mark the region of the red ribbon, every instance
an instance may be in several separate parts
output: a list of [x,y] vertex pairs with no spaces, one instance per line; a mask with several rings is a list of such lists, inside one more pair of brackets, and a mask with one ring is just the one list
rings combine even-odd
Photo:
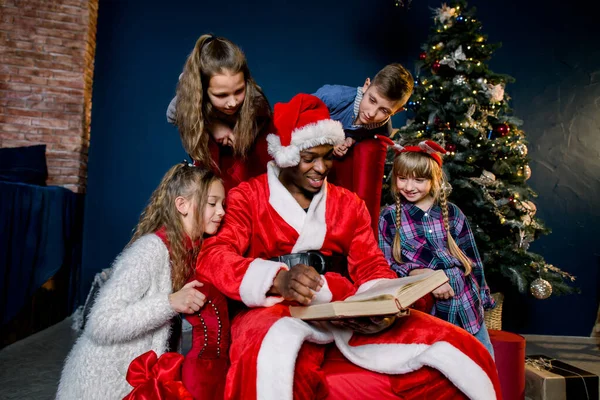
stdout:
[[181,380],[181,365],[184,359],[183,355],[172,352],[165,353],[159,359],[153,349],[135,358],[130,364],[126,378],[129,384],[135,388],[122,400],[193,400],[192,396],[185,388]]

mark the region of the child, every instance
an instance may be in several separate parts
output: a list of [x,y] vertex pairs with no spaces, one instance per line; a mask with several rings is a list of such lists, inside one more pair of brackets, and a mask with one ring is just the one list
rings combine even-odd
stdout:
[[[377,223],[379,215],[386,151],[386,145],[372,138],[376,134],[389,137],[392,131],[391,116],[402,110],[413,90],[414,80],[411,74],[399,64],[390,64],[377,73],[372,82],[368,77],[362,87],[353,87],[337,85],[324,85],[314,95],[320,98],[327,106],[333,120],[341,121],[346,137],[345,142],[334,147],[334,154],[337,158],[329,178],[331,182],[355,192],[366,204],[371,216],[374,233],[377,237]],[[353,146],[353,151],[347,154]]]
[[484,277],[483,266],[470,228],[465,216],[457,206],[447,201],[443,188],[444,180],[441,155],[446,151],[433,141],[420,142],[417,146],[403,147],[388,139],[398,153],[393,162],[392,191],[397,204],[384,207],[379,220],[379,245],[392,269],[400,276],[405,276],[426,273],[430,270],[443,269],[450,281],[434,291],[435,303],[432,314],[463,328],[474,335],[493,354],[493,350],[484,320],[484,308],[491,308],[495,305]]
[[177,339],[174,334],[180,324],[179,313],[196,314],[205,304],[207,297],[197,289],[204,285],[196,280],[186,283],[193,275],[195,262],[203,235],[216,233],[223,216],[224,189],[219,179],[210,171],[200,169],[187,163],[174,166],[166,173],[142,214],[132,239],[114,263],[112,275],[99,291],[84,330],[66,359],[57,393],[57,399],[103,399],[122,398],[132,390],[125,378],[130,362],[151,349],[159,356],[168,351],[176,349]]
[[167,112],[167,120],[178,127],[184,148],[198,165],[211,168],[222,174],[226,191],[241,182],[266,171],[266,164],[270,160],[265,139],[272,112],[269,104],[260,87],[255,83],[250,74],[245,55],[239,47],[227,39],[210,35],[203,35],[198,39],[192,52],[186,62],[177,87],[176,96],[170,103]]

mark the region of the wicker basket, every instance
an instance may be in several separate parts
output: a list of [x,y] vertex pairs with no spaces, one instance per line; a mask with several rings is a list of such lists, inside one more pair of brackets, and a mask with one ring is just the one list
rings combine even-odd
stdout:
[[493,293],[492,296],[496,302],[496,307],[493,309],[485,311],[484,315],[484,319],[487,329],[500,330],[502,329],[502,313],[503,303],[504,297],[502,293]]

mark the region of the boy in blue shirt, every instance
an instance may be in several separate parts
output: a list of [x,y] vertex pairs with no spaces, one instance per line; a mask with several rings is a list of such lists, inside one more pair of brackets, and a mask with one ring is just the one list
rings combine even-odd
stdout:
[[353,191],[364,200],[371,215],[373,231],[377,239],[382,184],[387,147],[381,141],[374,139],[374,135],[390,136],[392,131],[391,116],[402,110],[412,93],[414,82],[412,75],[399,64],[395,63],[388,65],[378,72],[372,82],[368,77],[362,87],[353,87],[338,85],[325,85],[313,93],[327,105],[332,119],[342,122],[346,138],[345,143],[334,147],[335,159],[333,168],[329,175],[328,181]]

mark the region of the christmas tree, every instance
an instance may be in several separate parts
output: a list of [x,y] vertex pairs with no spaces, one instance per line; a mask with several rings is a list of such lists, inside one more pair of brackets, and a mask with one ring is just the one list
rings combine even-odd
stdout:
[[[485,266],[486,278],[493,291],[505,291],[508,285],[515,285],[522,294],[529,289],[536,298],[545,298],[554,293],[568,293],[574,289],[568,284],[574,277],[554,266],[546,263],[543,257],[528,250],[530,242],[549,231],[536,216],[535,193],[526,183],[532,173],[527,158],[528,151],[525,133],[520,129],[521,121],[513,116],[505,89],[506,84],[513,81],[510,76],[493,73],[486,63],[500,44],[487,43],[487,37],[481,31],[482,24],[475,18],[475,8],[467,8],[466,1],[458,1],[450,6],[444,5],[434,11],[434,25],[416,64],[415,90],[407,105],[409,111],[407,124],[392,138],[402,143],[431,139],[441,144],[447,151],[444,168],[449,184],[450,199],[467,215]],[[393,202],[389,189],[393,151],[389,152],[386,167],[383,201],[388,204]]]

